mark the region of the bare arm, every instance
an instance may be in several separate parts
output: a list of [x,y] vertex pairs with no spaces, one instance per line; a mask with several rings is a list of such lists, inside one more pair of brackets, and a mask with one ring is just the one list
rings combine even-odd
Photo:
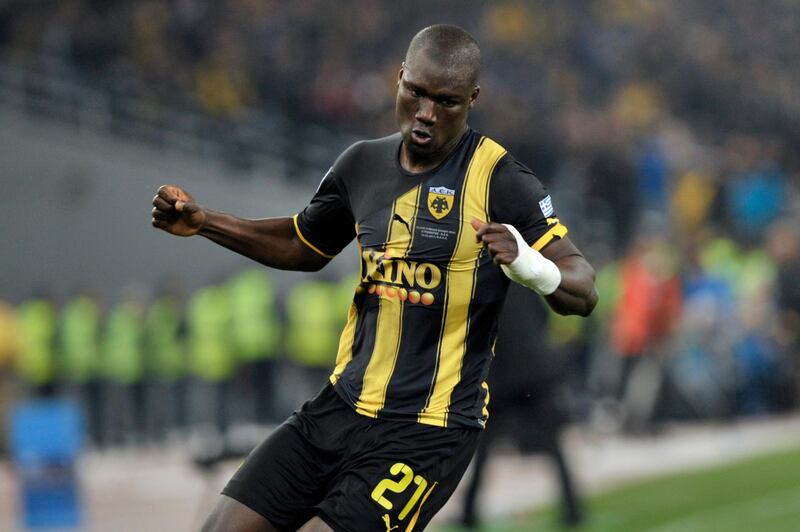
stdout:
[[200,230],[199,234],[220,245],[270,267],[286,270],[317,271],[331,260],[310,249],[297,235],[292,218],[273,218],[253,220],[239,218],[225,213],[206,210],[206,222]]
[[552,309],[556,312],[563,315],[575,314],[583,316],[588,316],[597,304],[598,296],[595,285],[595,271],[573,243],[566,236],[550,243],[541,250],[542,255],[555,263],[561,272],[561,283],[554,293],[546,296],[546,300]]
[[[588,316],[595,307],[598,297],[594,284],[595,272],[577,248],[567,237],[552,241],[541,250],[541,254],[557,266],[561,275],[561,281],[556,290],[545,297],[550,307],[556,312],[563,315],[574,314]],[[515,238],[504,225],[497,223],[486,224],[474,219],[472,224],[476,231],[476,238],[486,246],[496,264],[510,264],[518,257],[518,248]]]
[[295,229],[293,219],[288,217],[253,220],[245,219],[201,207],[182,188],[172,185],[163,185],[153,200],[152,225],[169,233],[180,236],[190,236],[198,234],[226,248],[270,267],[288,270],[315,271],[320,269],[331,260],[314,250],[301,240]]

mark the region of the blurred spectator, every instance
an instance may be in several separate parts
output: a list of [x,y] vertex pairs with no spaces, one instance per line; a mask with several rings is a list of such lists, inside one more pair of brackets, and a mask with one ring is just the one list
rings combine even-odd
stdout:
[[561,429],[569,418],[561,392],[575,361],[574,353],[567,353],[569,341],[562,343],[560,333],[572,326],[564,323],[549,338],[560,340],[555,350],[548,342],[548,324],[553,318],[539,296],[529,289],[511,283],[499,322],[495,355],[488,381],[491,398],[489,405],[490,418],[473,461],[473,467],[465,497],[461,523],[468,528],[479,527],[480,520],[478,499],[490,451],[504,437],[511,438],[523,453],[542,453],[552,461],[561,496],[560,520],[564,526],[577,526],[583,519],[583,511],[561,443]]
[[144,356],[143,352],[144,314],[144,297],[137,287],[128,289],[122,299],[108,314],[103,333],[101,364],[101,372],[104,378],[103,404],[105,420],[103,424],[107,432],[103,440],[112,445],[127,444],[135,442],[141,442],[144,435]]
[[593,252],[590,258],[595,265],[597,274],[595,285],[600,295],[597,306],[587,321],[588,363],[586,379],[586,392],[596,403],[590,406],[593,423],[616,422],[616,419],[609,419],[605,416],[613,416],[617,409],[616,399],[618,395],[619,381],[618,367],[621,361],[611,346],[610,337],[615,316],[620,300],[620,260],[616,259],[607,245],[589,249]]
[[145,406],[147,433],[150,438],[162,442],[169,432],[178,428],[187,428],[187,374],[186,325],[180,292],[180,288],[176,288],[177,281],[171,280],[164,283],[158,292],[160,295],[151,304],[147,310],[144,323],[144,347],[146,382],[146,395]]
[[768,235],[767,248],[777,267],[777,277],[775,284],[777,319],[776,340],[788,355],[794,382],[794,388],[786,399],[792,404],[797,404],[797,399],[800,394],[800,281],[800,225],[794,219],[782,219],[770,228]]
[[622,262],[619,269],[621,293],[612,328],[611,341],[617,353],[622,357],[623,363],[619,381],[618,396],[622,401],[624,425],[630,430],[641,431],[650,429],[663,380],[662,366],[664,357],[669,353],[672,336],[677,325],[681,307],[681,283],[678,274],[675,252],[666,240],[652,229],[640,235],[632,250]]
[[667,197],[669,186],[668,182],[670,174],[662,149],[657,143],[647,140],[639,149],[637,160],[638,172],[639,196],[636,203],[642,206],[647,210],[661,212],[668,206]]
[[87,420],[91,442],[102,447],[107,431],[103,424],[104,419],[102,407],[103,403],[100,375],[100,308],[95,298],[91,295],[88,289],[67,302],[61,313],[58,336],[59,340],[57,352],[59,357],[58,370],[62,393],[76,400],[82,408]]
[[196,74],[197,96],[202,105],[209,114],[222,118],[237,118],[244,112],[245,108],[251,104],[254,98],[254,90],[248,76],[241,44],[231,32],[223,32],[218,36],[211,55],[197,67]]
[[17,373],[21,380],[23,385],[28,388],[31,394],[39,397],[52,395],[55,391],[56,365],[55,349],[56,345],[56,329],[57,315],[53,304],[45,299],[32,299],[22,303],[18,309],[18,324],[20,348],[17,363]]
[[239,363],[237,382],[242,388],[241,392],[248,404],[248,416],[252,421],[260,423],[274,422],[280,418],[280,413],[276,411],[276,401],[275,392],[276,386],[277,358],[279,354],[280,324],[278,320],[274,287],[265,269],[248,268],[234,274],[227,283],[231,305],[231,322],[230,327],[233,345]]
[[[342,330],[340,326],[341,317],[347,314],[346,310],[347,306],[340,297],[337,285],[321,279],[316,280],[303,280],[295,283],[287,297],[286,304],[286,353],[292,366],[290,373],[294,375],[291,396],[299,405],[303,398],[318,392],[319,383],[324,381],[331,373],[333,358],[338,351],[339,339]],[[352,299],[352,285],[344,292]]]
[[192,406],[191,419],[194,424],[211,424],[219,433],[224,434],[230,425],[232,417],[232,405],[231,380],[236,368],[235,352],[231,345],[228,326],[230,322],[230,300],[227,292],[220,286],[211,285],[196,291],[192,296],[188,305],[188,332],[189,366],[194,378],[190,402]]
[[633,230],[637,225],[641,201],[637,198],[636,177],[632,166],[625,156],[614,150],[603,150],[593,156],[589,163],[586,173],[590,178],[586,195],[590,200],[592,210],[602,213],[602,219],[610,221],[613,229],[612,241],[617,253],[627,249]]
[[727,418],[735,413],[734,399],[737,377],[732,352],[740,326],[736,308],[735,288],[728,280],[711,270],[703,268],[699,260],[699,248],[707,246],[710,240],[699,237],[695,240],[695,247],[689,250],[684,270],[683,308],[676,334],[677,343],[675,356],[670,366],[676,391],[689,409],[689,416],[714,419]]
[[732,173],[724,182],[726,191],[725,206],[727,219],[735,234],[749,242],[758,242],[766,227],[781,215],[785,199],[786,177],[781,170],[776,167],[777,161],[772,158],[767,145],[753,138],[733,138],[729,148],[733,164]]
[[779,409],[781,398],[787,396],[787,386],[789,382],[790,367],[784,353],[780,348],[775,335],[774,319],[777,314],[776,301],[773,296],[776,273],[775,265],[769,256],[758,248],[741,254],[741,270],[738,280],[740,322],[742,326],[741,335],[734,347],[733,352],[738,369],[737,408],[739,414],[762,414]]
[[688,239],[710,221],[715,200],[718,193],[717,186],[712,177],[696,170],[690,170],[683,173],[678,177],[671,200],[671,207],[673,223],[680,236],[684,239]]

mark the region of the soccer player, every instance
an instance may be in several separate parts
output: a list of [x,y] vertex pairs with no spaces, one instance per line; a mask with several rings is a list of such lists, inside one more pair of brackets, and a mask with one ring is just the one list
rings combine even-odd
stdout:
[[472,37],[458,26],[438,25],[423,29],[412,40],[398,74],[396,108],[399,134],[354,144],[337,159],[306,208],[294,217],[247,220],[204,208],[178,186],[162,185],[153,201],[152,225],[178,236],[199,235],[271,267],[315,272],[357,237],[362,272],[341,338],[334,371],[325,387],[254,450],[227,485],[203,529],[209,531],[271,531],[275,530],[384,532],[421,530],[447,501],[467,467],[488,416],[489,391],[486,384],[499,312],[510,278],[540,293],[557,312],[589,315],[597,300],[593,269],[566,236],[567,229],[555,215],[552,200],[538,180],[498,144],[468,127],[467,118],[479,95],[480,49]]

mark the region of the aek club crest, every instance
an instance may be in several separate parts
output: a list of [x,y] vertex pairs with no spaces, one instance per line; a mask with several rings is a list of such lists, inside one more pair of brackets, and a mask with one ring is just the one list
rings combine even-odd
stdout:
[[427,200],[428,211],[437,219],[441,219],[447,215],[451,210],[453,206],[455,191],[444,187],[430,187]]

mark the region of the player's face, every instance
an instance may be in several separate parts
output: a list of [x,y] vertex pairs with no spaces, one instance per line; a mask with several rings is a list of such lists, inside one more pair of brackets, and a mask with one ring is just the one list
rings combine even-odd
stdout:
[[442,161],[456,145],[465,129],[468,112],[475,103],[479,89],[469,78],[442,67],[422,54],[403,64],[399,73],[396,103],[396,115],[403,142],[402,153],[416,170],[432,168]]

